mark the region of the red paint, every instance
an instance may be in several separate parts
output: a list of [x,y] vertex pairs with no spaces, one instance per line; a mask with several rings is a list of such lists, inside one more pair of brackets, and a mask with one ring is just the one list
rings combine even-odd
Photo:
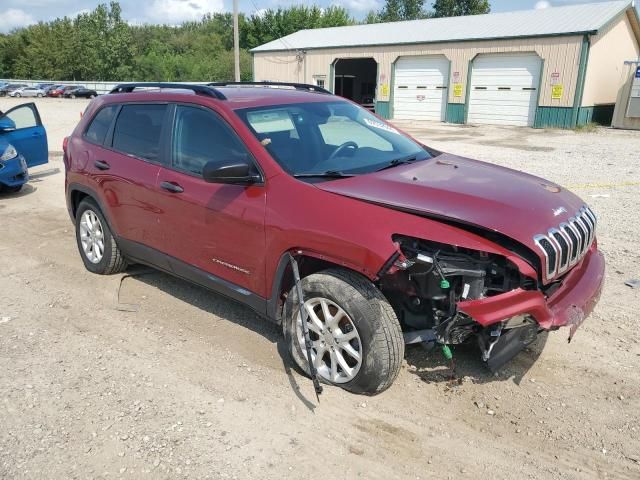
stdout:
[[[498,166],[447,154],[443,154],[429,161],[401,166],[380,172],[322,184],[318,187],[324,190],[372,202],[391,205],[414,212],[448,218],[494,230],[514,239],[535,251],[533,237],[575,215],[584,203],[579,197],[561,187],[537,177]],[[568,210],[555,217],[553,210],[561,206]],[[542,186],[549,185],[557,188],[554,193]]]
[[502,321],[516,315],[529,314],[533,316],[543,329],[548,329],[571,325],[573,311],[581,312],[583,318],[587,317],[593,310],[599,298],[603,286],[605,265],[602,253],[593,246],[581,263],[568,273],[561,286],[548,299],[539,291],[526,291],[519,289],[486,299],[466,301],[458,304],[459,309],[472,317],[479,323],[484,326]]
[[[119,236],[146,244],[247,289],[266,299],[270,296],[278,263],[284,252],[296,250],[360,272],[373,280],[396,248],[391,238],[396,233],[503,255],[515,263],[525,276],[537,279],[536,269],[511,251],[480,236],[434,219],[443,217],[497,231],[535,251],[531,238],[568,219],[584,204],[576,195],[536,177],[482,162],[444,154],[435,159],[356,177],[314,184],[296,180],[283,171],[233,111],[239,108],[290,103],[327,101],[326,95],[279,89],[224,88],[228,101],[180,92],[140,92],[102,96],[92,102],[68,142],[67,185],[80,184],[94,191]],[[218,185],[88,143],[81,135],[98,108],[108,103],[147,101],[192,103],[213,109],[235,130],[259,164],[265,179],[264,185],[242,186]],[[562,286],[549,300],[539,291],[515,290],[495,297],[459,303],[459,307],[485,326],[520,313],[531,313],[544,329],[568,324],[568,307],[575,305],[588,315],[597,300],[602,283],[604,262],[594,243],[589,255],[566,276]],[[174,195],[158,187],[164,181],[179,183],[186,191]],[[106,160],[111,166],[107,173],[95,169],[95,160]],[[249,273],[227,268],[213,258],[232,264]],[[553,210],[562,205],[568,211],[555,217]]]

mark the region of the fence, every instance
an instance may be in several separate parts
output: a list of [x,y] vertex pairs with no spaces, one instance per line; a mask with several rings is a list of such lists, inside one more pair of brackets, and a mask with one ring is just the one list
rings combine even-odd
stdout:
[[[80,81],[64,81],[42,80],[6,79],[0,79],[0,81],[8,83],[16,83],[25,84],[29,86],[34,86],[41,83],[46,83],[59,85],[72,86],[76,85],[83,86],[94,90],[99,94],[104,94],[109,92],[116,86],[122,83],[129,83],[125,81],[117,82]],[[205,84],[209,82],[171,82],[174,83]]]

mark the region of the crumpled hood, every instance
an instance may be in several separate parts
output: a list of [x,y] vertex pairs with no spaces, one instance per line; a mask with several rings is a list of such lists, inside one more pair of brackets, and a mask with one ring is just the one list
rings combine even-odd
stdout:
[[537,234],[544,233],[575,215],[584,204],[580,198],[556,184],[531,175],[491,164],[447,154],[442,154],[433,159],[392,168],[379,172],[316,184],[322,190],[370,202],[430,216],[441,217],[481,227],[501,233],[540,253],[534,244],[533,237]]

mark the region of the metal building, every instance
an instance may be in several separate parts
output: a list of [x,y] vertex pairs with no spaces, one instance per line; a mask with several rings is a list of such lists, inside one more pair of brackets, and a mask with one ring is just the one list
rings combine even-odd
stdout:
[[483,15],[303,30],[252,49],[255,80],[315,83],[372,108],[385,118],[569,128],[592,121],[610,124],[621,81],[625,60],[640,58],[640,20],[633,2],[627,0]]

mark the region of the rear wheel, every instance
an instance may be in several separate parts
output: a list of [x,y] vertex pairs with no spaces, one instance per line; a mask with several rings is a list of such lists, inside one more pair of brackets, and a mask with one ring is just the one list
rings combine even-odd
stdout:
[[96,97],[94,96],[96,95],[93,94],[89,95],[89,97],[90,99],[94,99]]
[[76,236],[78,248],[84,264],[87,269],[94,273],[107,275],[117,273],[125,270],[127,265],[126,261],[117,245],[104,216],[95,202],[90,199],[85,199],[80,202],[76,215]]
[[21,96],[21,94],[20,93],[16,93],[15,96],[15,97],[20,98]]
[[[391,385],[399,372],[404,354],[404,343],[400,325],[391,306],[379,290],[367,279],[355,273],[344,270],[332,269],[305,277],[302,281],[307,319],[311,341],[311,359],[322,382],[342,387],[350,392],[372,395],[383,391]],[[283,319],[284,334],[293,359],[304,372],[309,374],[302,321],[295,286],[287,297]]]
[[39,93],[37,95],[38,98],[42,98],[43,96],[43,94]]
[[76,98],[75,94],[71,94],[70,97],[71,99],[75,99]]

